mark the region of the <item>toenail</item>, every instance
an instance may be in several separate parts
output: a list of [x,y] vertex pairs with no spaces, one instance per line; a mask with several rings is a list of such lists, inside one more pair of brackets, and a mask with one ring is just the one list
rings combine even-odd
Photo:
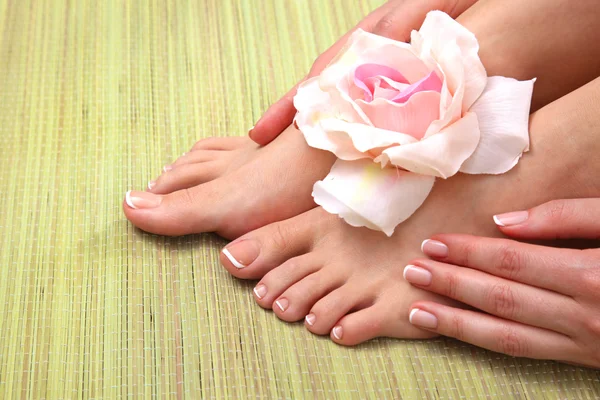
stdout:
[[148,189],[151,190],[156,186],[156,181],[152,180],[148,182]]
[[305,321],[309,326],[313,326],[316,320],[316,316],[313,314],[311,313],[307,315],[306,314]]
[[427,239],[422,242],[421,248],[422,252],[429,256],[437,258],[444,258],[448,256],[448,247],[443,243],[435,240]]
[[418,267],[414,265],[409,265],[405,267],[403,274],[404,278],[409,282],[413,284],[424,286],[430,285],[432,280],[432,274],[427,270],[423,268]]
[[173,169],[174,168],[170,165],[165,165],[163,168],[163,172],[165,172],[165,173]]
[[437,317],[430,313],[417,308],[411,310],[409,317],[409,320],[411,324],[425,328],[430,329],[436,329],[438,325]]
[[275,302],[279,309],[283,312],[287,309],[289,305],[289,301],[287,299],[283,298],[276,300]]
[[125,199],[128,206],[134,209],[149,209],[158,207],[162,201],[162,197],[149,193],[145,192],[133,191],[127,191]]
[[258,299],[262,299],[267,293],[267,287],[263,284],[258,284],[253,290],[254,293]]
[[245,268],[255,261],[259,254],[260,250],[258,243],[252,240],[239,240],[231,243],[222,250],[223,253],[233,266],[239,269]]
[[334,337],[338,340],[342,340],[343,330],[341,326],[337,326],[332,329],[332,333]]

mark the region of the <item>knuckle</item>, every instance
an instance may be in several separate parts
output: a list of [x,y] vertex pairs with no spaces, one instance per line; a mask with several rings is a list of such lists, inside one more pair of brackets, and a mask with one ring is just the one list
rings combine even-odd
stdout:
[[271,240],[274,250],[278,252],[285,252],[289,245],[289,241],[286,229],[285,229],[281,223],[274,224],[273,232],[271,234]]
[[479,253],[480,245],[476,240],[469,240],[463,245],[461,250],[460,255],[459,263],[464,266],[472,266],[474,261],[477,257],[475,256]]
[[517,314],[516,303],[513,291],[507,284],[501,283],[492,286],[487,296],[488,297],[487,302],[489,305],[490,312],[495,315],[514,320]]
[[442,289],[442,294],[450,298],[452,298],[456,299],[457,294],[458,290],[458,285],[459,285],[457,276],[453,273],[448,273],[444,278],[444,283],[445,283],[443,291]]
[[516,277],[520,274],[524,261],[522,252],[507,244],[503,244],[496,250],[495,258],[497,261],[496,267],[502,276],[512,279]]
[[394,28],[396,24],[396,19],[393,13],[388,13],[379,20],[375,26],[373,31],[377,34],[382,35],[389,34]]
[[529,345],[526,340],[518,335],[513,329],[509,327],[505,327],[499,332],[498,348],[500,352],[514,357],[527,357],[530,353],[529,349],[530,349]]
[[452,317],[451,320],[451,324],[450,328],[451,332],[451,336],[461,341],[465,341],[465,332],[464,321],[459,315],[455,313]]
[[545,218],[551,223],[555,223],[563,221],[572,217],[573,210],[569,202],[562,200],[552,200],[546,204],[543,214]]

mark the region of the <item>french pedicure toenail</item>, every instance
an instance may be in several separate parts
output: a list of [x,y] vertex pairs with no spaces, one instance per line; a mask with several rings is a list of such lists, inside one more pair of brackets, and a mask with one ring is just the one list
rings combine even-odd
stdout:
[[316,316],[313,314],[311,313],[307,315],[306,314],[305,321],[309,326],[313,326],[316,320]]
[[337,326],[332,329],[332,333],[334,337],[338,340],[341,340],[342,338],[343,333],[343,329],[341,326]]
[[222,250],[223,253],[233,266],[239,269],[245,268],[254,262],[258,256],[260,251],[258,244],[254,241],[250,240],[239,240],[231,243]]
[[162,197],[160,196],[145,192],[133,191],[127,191],[125,200],[127,204],[130,208],[137,209],[149,209],[158,207],[162,201]]
[[439,258],[444,258],[448,256],[448,247],[443,243],[435,240],[427,239],[422,242],[421,248],[422,252],[429,256]]
[[165,172],[165,173],[173,169],[174,168],[170,165],[165,165],[163,168],[163,172]]
[[423,268],[418,267],[414,265],[409,265],[405,267],[403,274],[404,278],[409,282],[413,284],[424,286],[431,284],[432,279],[432,275],[430,272]]
[[151,190],[156,186],[156,181],[152,180],[148,182],[148,189]]
[[503,227],[511,226],[520,224],[524,222],[528,219],[529,215],[528,211],[518,211],[516,212],[512,212],[496,215],[493,216],[494,221],[498,226]]
[[284,298],[281,298],[277,300],[276,299],[275,303],[279,309],[283,312],[285,312],[289,305],[289,301],[288,300]]
[[436,329],[438,325],[438,321],[436,317],[432,314],[426,311],[417,308],[413,308],[410,313],[409,318],[410,323],[414,325],[429,329]]
[[267,289],[266,285],[262,284],[258,284],[253,290],[254,293],[258,299],[263,299],[267,293]]

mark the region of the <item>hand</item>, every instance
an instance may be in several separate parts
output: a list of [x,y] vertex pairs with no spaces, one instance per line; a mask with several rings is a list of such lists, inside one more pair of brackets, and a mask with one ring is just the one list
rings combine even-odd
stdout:
[[349,37],[356,29],[360,29],[401,41],[408,41],[412,30],[419,28],[424,20],[427,13],[432,10],[442,10],[455,19],[478,0],[390,0],[366,17],[354,28],[343,36],[332,46],[316,59],[308,75],[266,111],[249,133],[251,139],[260,145],[266,145],[274,139],[286,128],[292,123],[296,111],[293,105],[293,98],[299,85],[304,80],[319,75],[344,45]]
[[[413,325],[491,350],[519,357],[558,360],[600,368],[600,248],[582,250],[548,247],[522,243],[505,239],[495,239],[443,233],[423,243],[423,252],[436,260],[418,260],[405,268],[405,278],[415,286],[462,302],[479,310],[458,309],[430,302],[416,302],[411,307],[410,320]],[[518,239],[550,239],[583,238],[596,240],[600,238],[600,198],[553,201],[529,210],[495,216],[494,220],[504,234]]]

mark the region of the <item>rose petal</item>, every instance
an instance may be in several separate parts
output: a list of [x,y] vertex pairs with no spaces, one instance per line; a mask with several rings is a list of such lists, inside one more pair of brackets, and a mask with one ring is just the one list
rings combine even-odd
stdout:
[[[405,89],[391,100],[397,103],[404,103],[410,99],[414,94],[424,91],[428,91],[441,92],[442,82],[435,72],[433,70],[429,75],[415,83],[411,85]],[[436,108],[440,108],[438,104]]]
[[[425,21],[418,32],[414,32],[411,36],[411,44],[426,63],[428,59],[427,55],[430,51],[436,60],[448,46],[454,43],[460,48],[461,62],[464,68],[465,90],[463,100],[463,110],[468,110],[483,91],[486,85],[487,75],[484,67],[478,55],[479,47],[477,40],[474,34],[453,19],[446,13],[439,11],[432,11],[427,14]],[[443,69],[448,66],[441,65]]]
[[460,170],[461,172],[473,174],[503,174],[515,166],[523,153],[529,149],[529,132],[528,128],[530,107],[533,89],[534,80],[526,81],[520,81],[510,78],[496,76],[489,78],[485,91],[473,105],[470,110],[477,115],[481,136],[479,143],[472,156],[465,161]]
[[415,143],[402,146],[397,146],[386,149],[375,161],[386,165],[389,161],[394,165],[419,174],[436,176],[446,178],[455,174],[466,159],[472,155],[479,142],[480,135],[477,116],[470,112],[456,122],[438,133],[425,138]]
[[435,178],[430,176],[425,176],[398,170],[394,168],[382,168],[369,160],[352,161],[352,162],[338,160],[332,168],[328,176],[314,185],[313,192],[314,201],[328,212],[338,215],[351,225],[358,227],[365,227],[384,232],[387,236],[391,236],[396,226],[411,216],[422,204],[432,189]]
[[378,76],[387,77],[396,82],[405,83],[409,83],[406,79],[398,70],[384,65],[372,63],[363,64],[356,68],[354,74],[354,84],[364,91],[364,100],[369,102],[373,100],[374,92],[374,87],[368,84],[367,80]]
[[406,103],[400,104],[383,99],[377,99],[370,103],[362,101],[357,101],[358,106],[362,109],[373,125],[379,128],[407,134],[412,136],[416,139],[421,139],[424,135],[431,123],[439,118],[439,110],[440,94],[433,91],[422,91],[414,94]]

